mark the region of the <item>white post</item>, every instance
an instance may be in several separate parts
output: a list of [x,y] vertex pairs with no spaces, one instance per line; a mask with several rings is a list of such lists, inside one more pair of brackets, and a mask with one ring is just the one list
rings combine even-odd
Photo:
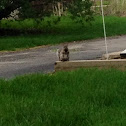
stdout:
[[108,59],[108,50],[106,38],[106,29],[105,25],[104,14],[103,5],[103,1],[101,0],[101,9],[102,13],[103,25],[104,32],[105,44],[106,49],[107,61]]

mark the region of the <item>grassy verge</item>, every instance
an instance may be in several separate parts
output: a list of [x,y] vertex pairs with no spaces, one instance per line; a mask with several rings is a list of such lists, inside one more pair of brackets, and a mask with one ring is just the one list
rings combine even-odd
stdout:
[[86,70],[81,70],[69,72],[62,72],[51,75],[42,75],[40,74],[18,77],[12,80],[7,81],[3,80],[0,80],[0,125],[3,126],[63,126],[116,126],[114,125],[122,126],[126,126],[126,90],[126,82],[125,80],[126,76],[126,72],[122,72],[117,70],[108,70],[88,69],[84,69]]
[[[52,24],[50,27],[47,22],[47,19],[45,22],[33,27],[33,23],[32,23],[28,25],[28,22],[23,26],[23,23],[20,22],[20,28],[18,23],[17,26],[15,22],[13,22],[9,27],[9,23],[5,23],[8,24],[8,27],[20,29],[36,28],[41,29],[45,32],[44,33],[39,35],[25,35],[13,37],[0,37],[0,50],[14,50],[18,48],[26,48],[38,46],[43,45],[53,44],[57,44],[65,42],[75,41],[78,40],[82,40],[93,39],[103,37],[103,31],[102,22],[102,18],[100,17],[95,17],[95,21],[91,23],[93,24],[92,25],[86,24],[83,27],[81,24],[77,24],[67,17],[65,17],[56,25]],[[121,17],[107,16],[109,17],[105,17],[106,25],[107,36],[112,36],[126,34],[126,29],[125,31],[126,23],[126,18],[122,17]],[[3,25],[2,25],[3,27],[5,26]],[[6,26],[5,27],[6,29]]]

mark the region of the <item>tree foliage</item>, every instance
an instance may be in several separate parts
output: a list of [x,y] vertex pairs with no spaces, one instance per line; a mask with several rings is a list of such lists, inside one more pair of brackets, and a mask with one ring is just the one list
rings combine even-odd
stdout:
[[[41,8],[34,8],[32,4],[33,0],[5,0],[0,0],[0,21],[3,18],[5,18],[9,16],[11,12],[15,10],[16,9],[18,9],[20,13],[19,14],[20,17],[25,18],[43,18],[45,16],[49,16],[53,14],[53,11],[50,6],[56,3],[57,2],[61,2],[64,0],[34,0],[35,1],[40,1],[44,4],[41,5]],[[93,12],[91,10],[92,2],[89,0],[69,0],[69,2],[66,0],[66,5],[67,11],[69,11],[71,15],[72,18],[79,17],[85,17],[83,18],[87,21],[92,19],[92,16]]]
[[77,19],[75,18],[80,17],[78,18],[79,20],[78,21],[82,22],[83,17],[85,20],[85,21],[89,21],[93,19],[92,14],[93,16],[93,11],[91,10],[92,2],[89,0],[72,0],[74,1],[68,5],[69,7],[68,8],[69,12],[73,15],[71,16],[73,19]]

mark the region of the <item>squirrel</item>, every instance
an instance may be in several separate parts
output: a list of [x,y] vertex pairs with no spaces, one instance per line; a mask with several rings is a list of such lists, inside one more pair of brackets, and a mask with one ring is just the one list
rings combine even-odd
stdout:
[[64,45],[61,49],[58,50],[58,55],[59,61],[64,61],[62,62],[66,61],[69,61],[69,52],[68,45]]

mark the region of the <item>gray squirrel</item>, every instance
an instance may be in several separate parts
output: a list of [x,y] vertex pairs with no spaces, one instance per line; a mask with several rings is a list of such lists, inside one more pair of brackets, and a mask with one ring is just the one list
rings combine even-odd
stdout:
[[62,62],[66,61],[69,61],[69,52],[68,45],[64,45],[61,49],[58,50],[58,55],[59,61],[64,61]]

